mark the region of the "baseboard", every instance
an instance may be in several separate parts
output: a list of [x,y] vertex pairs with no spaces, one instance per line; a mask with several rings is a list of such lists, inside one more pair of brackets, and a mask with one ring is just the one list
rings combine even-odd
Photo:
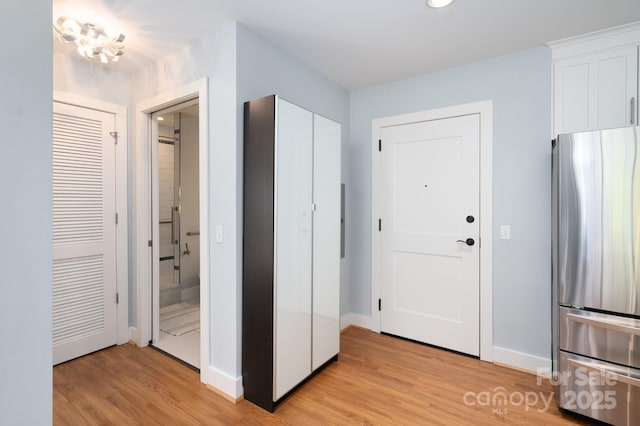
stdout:
[[350,313],[345,315],[340,318],[340,330],[342,331],[351,326],[356,326],[367,329],[371,329],[371,316],[363,315],[354,313]]
[[532,355],[504,348],[494,346],[493,351],[493,362],[497,364],[536,374],[537,374],[541,371],[550,370],[551,366],[551,360],[547,358]]
[[136,343],[139,343],[140,336],[139,335],[137,327],[131,327],[133,326],[129,327],[129,341],[132,341]]
[[203,380],[208,387],[215,392],[226,398],[226,399],[235,403],[240,400],[243,395],[242,377],[234,377],[223,372],[213,367],[208,367],[204,372]]
[[234,404],[238,404],[240,402],[244,399],[243,395],[240,396],[236,398],[233,398],[230,396],[209,384],[207,384],[206,387],[209,390],[225,399],[230,402]]

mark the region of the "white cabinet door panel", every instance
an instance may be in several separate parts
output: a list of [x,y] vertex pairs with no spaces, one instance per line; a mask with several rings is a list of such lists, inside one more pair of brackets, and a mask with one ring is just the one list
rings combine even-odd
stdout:
[[629,126],[635,124],[637,112],[633,111],[632,104],[638,94],[638,46],[631,46],[622,48],[602,51],[591,54],[559,60],[554,63],[554,130],[556,134]]
[[314,115],[314,163],[313,186],[315,209],[313,219],[313,318],[312,369],[317,369],[339,352],[339,336],[340,258],[341,148],[341,128],[339,124],[318,115]]
[[277,108],[276,167],[275,199],[276,203],[275,279],[274,334],[275,345],[274,350],[275,367],[274,401],[279,399],[311,373],[311,325],[312,236],[312,153],[313,119],[312,113],[278,98]]

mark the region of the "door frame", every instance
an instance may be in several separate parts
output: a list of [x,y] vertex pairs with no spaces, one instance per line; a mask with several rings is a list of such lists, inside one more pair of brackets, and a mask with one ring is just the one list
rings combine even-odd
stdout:
[[116,131],[118,132],[115,159],[115,167],[116,211],[118,218],[116,229],[116,289],[118,296],[116,327],[116,344],[120,345],[128,342],[130,337],[128,322],[128,290],[129,286],[128,275],[128,199],[127,194],[128,184],[127,180],[128,174],[127,160],[128,154],[128,141],[127,108],[126,106],[55,90],[53,91],[53,102],[55,102],[104,112],[115,115]]
[[381,316],[377,306],[381,291],[381,240],[377,225],[380,214],[381,165],[378,147],[381,131],[385,127],[397,126],[419,122],[437,120],[475,114],[479,114],[480,118],[480,257],[480,360],[493,362],[493,325],[492,292],[492,199],[493,111],[492,100],[477,102],[394,116],[385,117],[372,120],[372,205],[371,228],[372,235],[371,268],[372,279],[371,292],[371,331],[381,333]]
[[203,78],[137,103],[135,115],[137,140],[135,169],[136,181],[136,211],[135,215],[136,223],[135,238],[133,244],[136,255],[136,278],[137,282],[136,297],[136,327],[132,329],[132,338],[140,347],[147,346],[152,338],[152,289],[153,247],[148,246],[148,241],[152,241],[152,246],[158,247],[158,237],[152,233],[152,193],[151,189],[152,179],[152,113],[197,98],[199,107],[199,187],[200,211],[200,380],[204,382],[204,375],[210,365],[209,328],[210,311],[209,306],[210,278],[209,257],[210,247],[209,222],[210,218],[209,179],[209,132],[208,79]]

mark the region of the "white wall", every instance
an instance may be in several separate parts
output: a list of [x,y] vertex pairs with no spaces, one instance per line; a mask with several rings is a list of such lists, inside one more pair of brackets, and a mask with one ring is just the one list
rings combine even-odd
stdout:
[[[239,394],[241,390],[240,341],[240,288],[241,243],[239,236],[240,212],[236,210],[238,195],[237,169],[238,157],[236,115],[236,25],[234,21],[222,19],[211,24],[217,29],[215,33],[141,70],[132,78],[132,104],[148,99],[173,89],[203,78],[209,78],[209,95],[207,100],[209,107],[209,117],[199,117],[209,122],[209,137],[206,142],[209,148],[209,198],[200,202],[209,204],[209,227],[214,230],[216,225],[223,225],[225,232],[225,244],[216,244],[212,238],[209,249],[210,285],[210,330],[211,354],[210,367],[202,366],[205,380],[231,394]],[[136,278],[138,262],[133,258],[131,275]],[[130,284],[134,294],[137,284],[134,279]],[[138,224],[134,224],[131,234],[136,236]],[[135,152],[131,163],[144,160],[135,158]],[[132,179],[131,187],[135,189],[136,181]],[[133,308],[131,319],[137,314]],[[135,141],[134,146],[145,141]],[[131,196],[135,200],[135,191]]]
[[51,277],[52,253],[52,60],[51,0],[35,0],[27,2],[13,2],[2,5],[3,22],[0,28],[0,38],[5,41],[1,49],[0,60],[0,125],[3,130],[0,160],[0,198],[3,202],[0,211],[0,263],[3,304],[0,310],[0,379],[0,423],[10,425],[44,425],[52,423]]
[[[238,144],[241,150],[243,142],[243,103],[257,98],[276,94],[295,104],[338,122],[342,125],[342,145],[343,149],[342,170],[342,181],[346,183],[347,195],[351,189],[347,174],[348,160],[349,118],[349,92],[308,67],[295,58],[258,36],[246,27],[238,25]],[[351,312],[350,289],[348,277],[349,258],[341,261],[341,316]],[[240,182],[242,173],[242,163],[240,162],[238,169]],[[242,205],[239,203],[238,210],[242,215]],[[242,194],[241,186],[238,193]],[[351,209],[348,203],[346,209]],[[243,197],[239,197],[240,203]]]
[[[494,346],[546,359],[550,358],[550,163],[551,159],[550,132],[551,55],[547,48],[538,48],[481,62],[353,92],[351,96],[351,129],[349,176],[352,186],[350,197],[351,208],[347,220],[349,231],[348,257],[350,261],[351,297],[353,312],[370,316],[371,268],[370,260],[371,240],[371,119],[490,99],[493,100],[494,133],[493,208],[493,262]],[[512,225],[512,241],[499,240],[500,224]]]
[[53,52],[53,85],[56,90],[120,105],[128,105],[130,102],[131,84],[129,76],[118,71],[116,63],[107,67],[98,62],[85,60],[78,56],[71,56],[62,52]]

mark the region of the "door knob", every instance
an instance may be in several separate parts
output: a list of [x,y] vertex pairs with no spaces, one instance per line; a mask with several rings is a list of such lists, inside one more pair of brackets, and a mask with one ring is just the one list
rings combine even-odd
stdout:
[[459,242],[464,243],[469,246],[473,246],[475,243],[475,242],[473,238],[468,238],[465,240],[457,240],[457,242]]

